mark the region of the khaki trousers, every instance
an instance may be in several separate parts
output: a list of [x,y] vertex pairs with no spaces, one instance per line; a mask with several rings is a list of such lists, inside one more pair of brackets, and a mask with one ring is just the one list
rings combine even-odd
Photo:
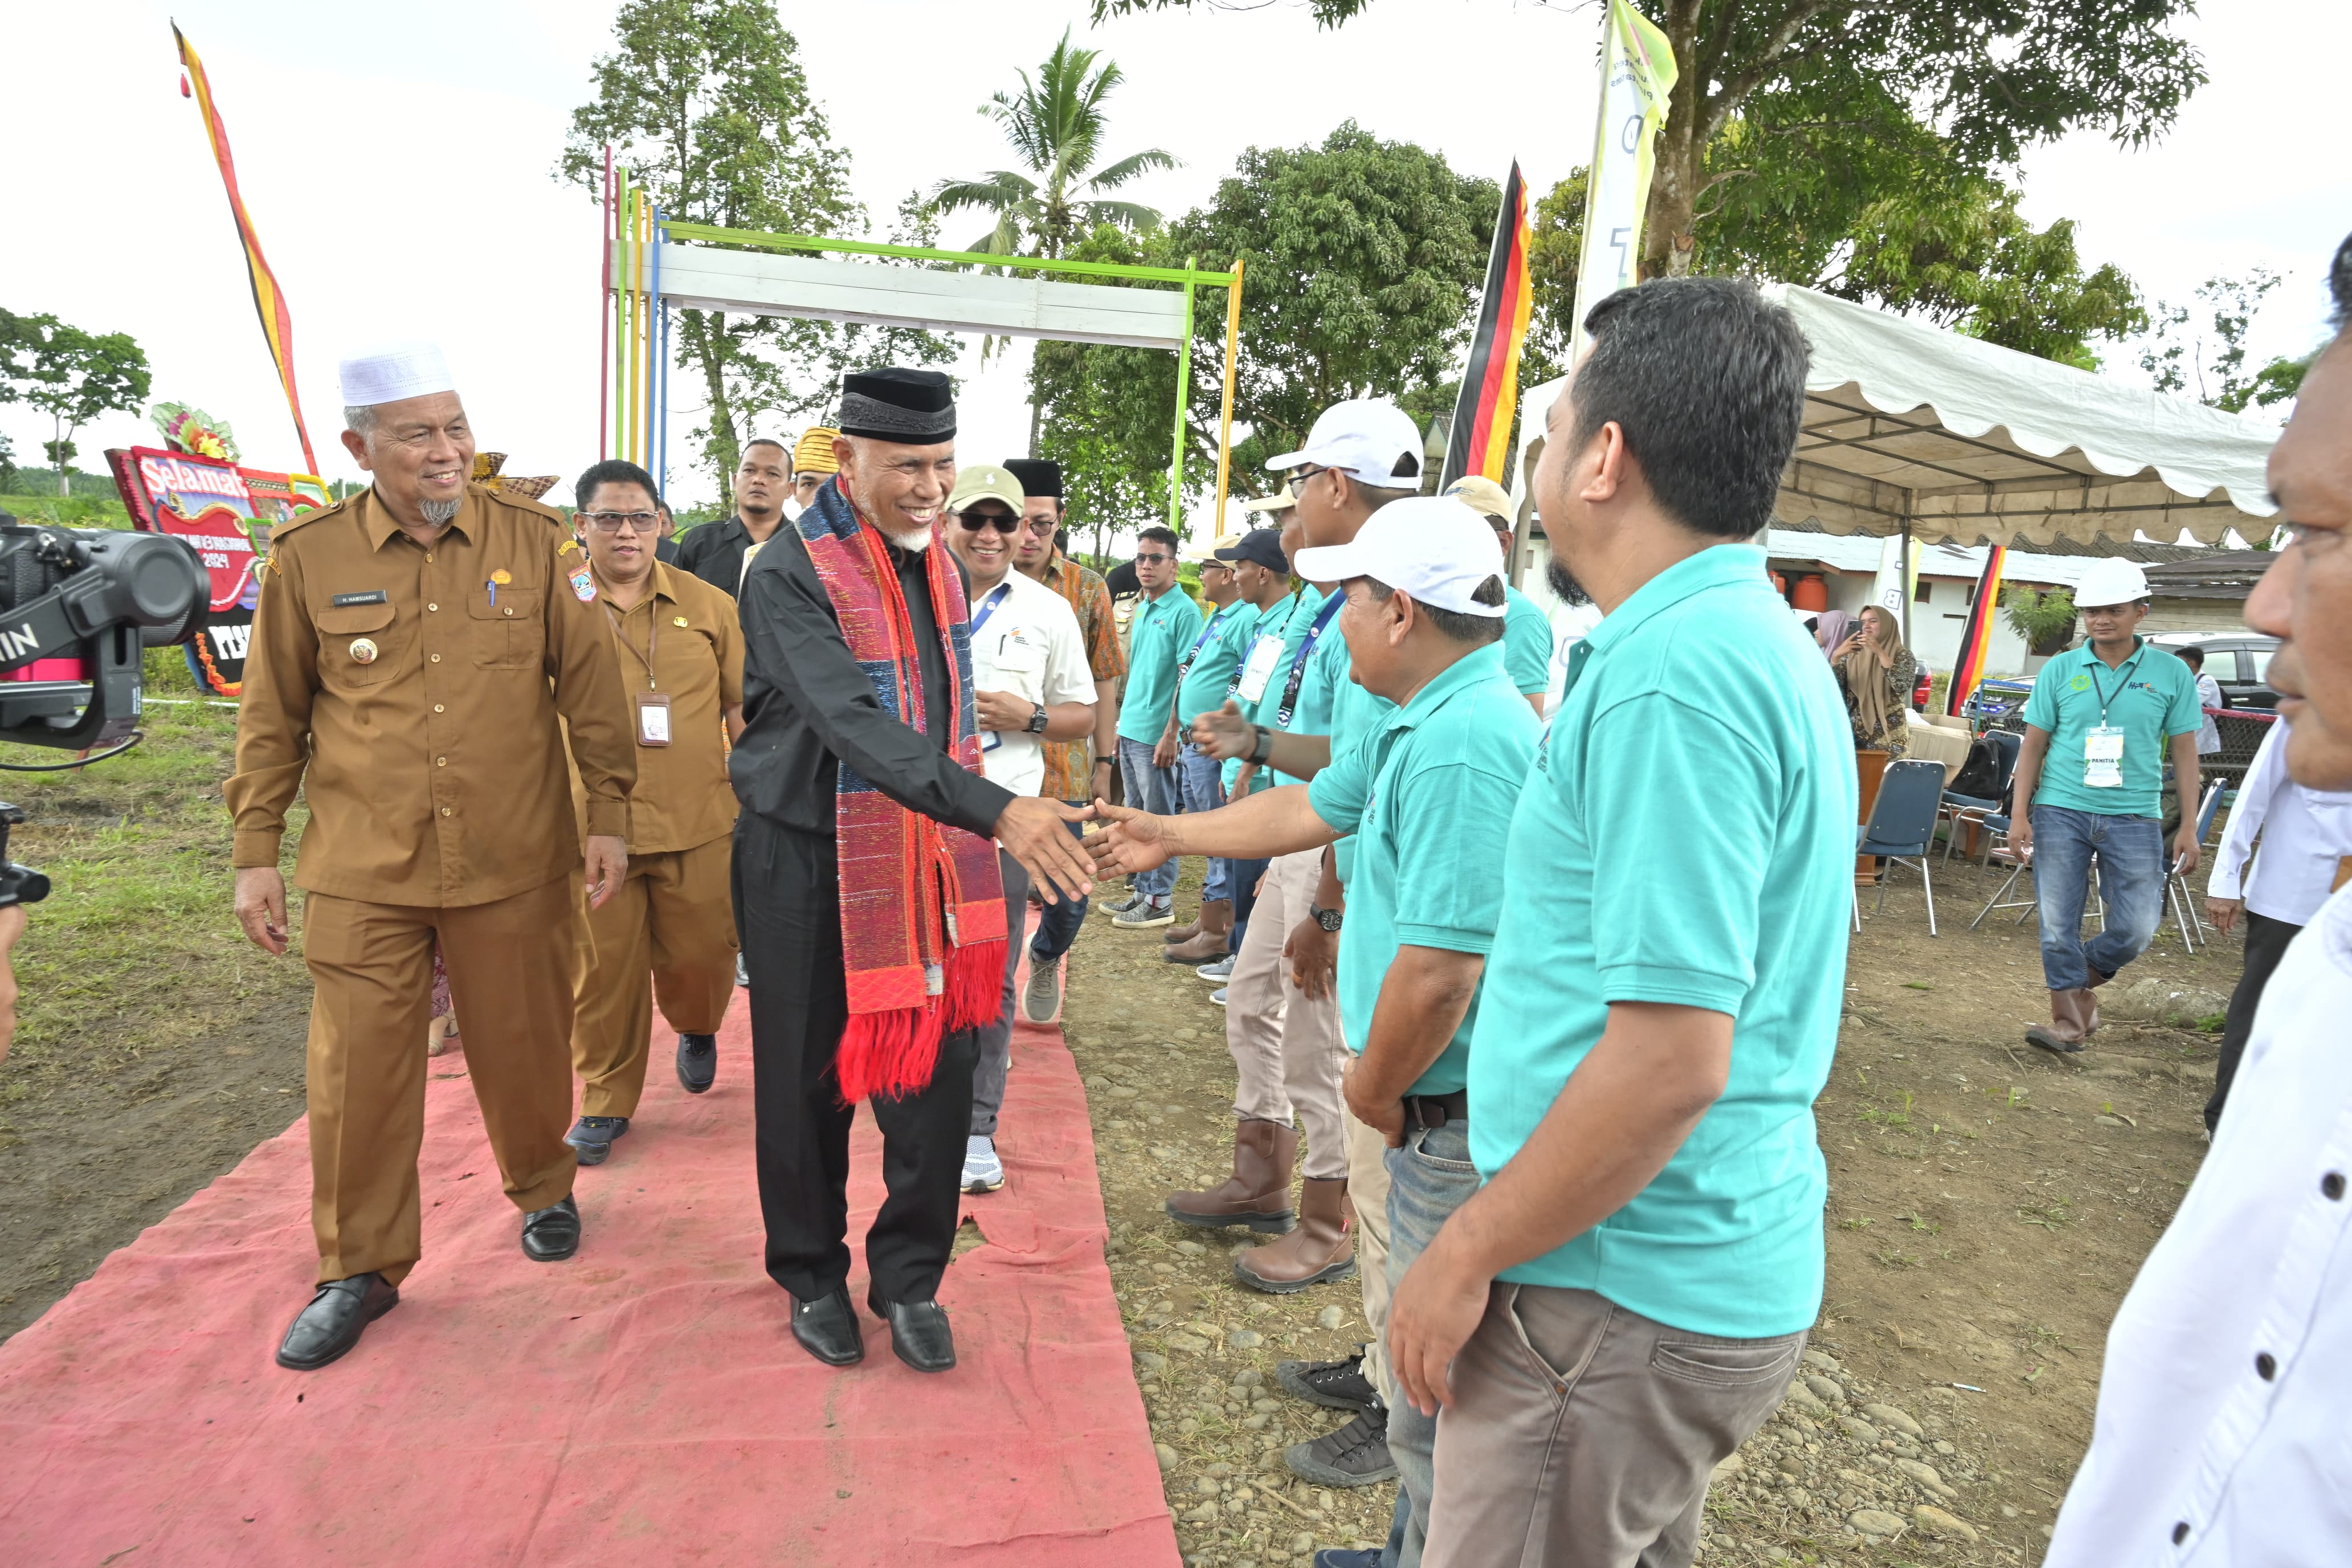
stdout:
[[1356,1217],[1356,1255],[1365,1321],[1370,1336],[1365,1351],[1364,1375],[1392,1409],[1398,1404],[1384,1340],[1391,1290],[1387,1262],[1391,1247],[1389,1205],[1391,1183],[1386,1156],[1388,1147],[1383,1133],[1347,1114],[1347,1141],[1349,1194]]
[[420,1257],[421,1201],[416,1163],[421,1147],[435,946],[442,949],[473,1089],[509,1198],[524,1213],[553,1205],[572,1191],[575,1155],[563,1141],[572,1113],[568,1043],[573,1002],[572,875],[504,899],[463,909],[383,905],[311,892],[304,900],[304,952],[315,983],[307,1052],[309,1133],[313,1170],[313,1218],[320,1283],[374,1270],[398,1284]]
[[1234,1111],[1243,1119],[1297,1124],[1306,1144],[1302,1171],[1309,1179],[1336,1180],[1348,1175],[1346,1113],[1339,1087],[1345,1058],[1335,996],[1309,999],[1290,982],[1290,964],[1281,952],[1292,928],[1308,915],[1319,878],[1323,850],[1313,848],[1273,859],[1228,983],[1226,1016],[1228,1045],[1238,1073]]
[[1587,1290],[1496,1282],[1481,1323],[1451,1363],[1452,1394],[1437,1418],[1433,1493],[1423,1561],[1427,1568],[1688,1568],[1695,1555],[1710,1472],[1771,1415],[1799,1366],[1805,1333],[1744,1341],[1679,1331]]
[[589,910],[583,889],[576,901],[577,986],[571,1036],[572,1064],[582,1084],[582,1116],[632,1117],[639,1105],[647,1069],[655,1001],[671,1027],[687,1034],[714,1034],[724,1018],[733,988],[737,947],[730,889],[731,836],[693,848],[630,857],[625,882],[601,909]]

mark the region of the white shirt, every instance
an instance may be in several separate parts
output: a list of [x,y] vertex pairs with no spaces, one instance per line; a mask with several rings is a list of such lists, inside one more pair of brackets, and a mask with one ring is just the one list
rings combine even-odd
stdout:
[[2200,757],[2220,752],[2222,748],[2216,720],[2210,710],[2223,708],[2224,702],[2219,683],[2211,675],[2200,672],[2197,675],[2195,683],[2200,707],[2205,710],[2197,742],[2197,752]]
[[[1016,572],[1010,572],[997,587],[983,591],[975,586],[971,596],[973,677],[975,690],[1008,691],[1033,704],[1094,703],[1097,693],[1076,614],[1062,595]],[[1018,795],[1035,795],[1045,775],[1041,737],[1026,731],[982,731],[984,776]]]
[[2267,989],[2227,1108],[2203,1167],[2123,1302],[2107,1341],[2093,1440],[2061,1513],[2043,1568],[2280,1568],[2352,1563],[2352,1061],[2345,1020],[2352,1015],[2352,887],[2331,899],[2290,945]]
[[1568,667],[1572,649],[1599,625],[1602,616],[1598,606],[1592,604],[1574,605],[1556,604],[1549,616],[1556,639],[1549,668],[1549,682],[1542,714],[1547,721],[1555,714],[1564,697]]
[[[2352,855],[2352,792],[2315,792],[2294,783],[2287,774],[2284,759],[2289,725],[2283,720],[2272,724],[2240,788],[2209,882],[2208,896],[2219,899],[2242,898],[2252,912],[2295,925],[2305,925],[2329,895],[2341,858]],[[2250,856],[2253,862],[2251,879],[2244,872]]]

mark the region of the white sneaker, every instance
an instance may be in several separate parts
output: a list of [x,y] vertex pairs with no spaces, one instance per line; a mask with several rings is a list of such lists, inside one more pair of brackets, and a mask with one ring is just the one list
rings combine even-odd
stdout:
[[991,1136],[971,1134],[967,1141],[967,1152],[961,1176],[961,1190],[971,1194],[1000,1190],[1004,1183],[1004,1170]]
[[750,984],[748,973],[747,960],[740,952],[735,968],[735,984],[740,987],[748,987]]
[[1139,896],[1138,901],[1126,910],[1114,916],[1113,923],[1116,928],[1123,930],[1139,930],[1168,926],[1173,923],[1172,897],[1164,902]]
[[1211,994],[1210,999],[1214,1005],[1223,1007],[1227,1005],[1227,988],[1222,986]]
[[1196,967],[1196,974],[1203,981],[1222,986],[1230,980],[1236,957],[1230,954],[1224,957]]

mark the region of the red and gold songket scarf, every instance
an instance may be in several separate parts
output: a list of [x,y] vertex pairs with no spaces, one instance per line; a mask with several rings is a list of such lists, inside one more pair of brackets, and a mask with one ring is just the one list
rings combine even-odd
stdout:
[[[909,1094],[929,1086],[944,1035],[982,1025],[999,1016],[1006,931],[1002,879],[992,841],[903,807],[842,762],[836,784],[836,836],[848,1018],[836,1057],[836,1075],[845,1101]],[[810,554],[852,652],[885,710],[920,732],[929,722],[920,661],[904,595],[883,535],[862,520],[835,481],[825,484],[793,524]],[[929,595],[954,688],[948,752],[966,771],[982,773],[972,693],[968,608],[961,581],[942,545],[924,552]]]

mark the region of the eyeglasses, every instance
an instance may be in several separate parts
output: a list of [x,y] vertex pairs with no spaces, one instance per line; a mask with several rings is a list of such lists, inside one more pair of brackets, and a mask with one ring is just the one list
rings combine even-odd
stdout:
[[1164,552],[1138,552],[1134,558],[1137,564],[1156,564],[1169,563],[1173,557]]
[[579,514],[582,520],[596,531],[606,534],[617,533],[625,530],[642,532],[656,531],[660,523],[658,514],[652,512],[585,512]]
[[1049,537],[1058,530],[1060,524],[1055,519],[1041,517],[1023,519],[1023,526],[1030,532],[1039,537]]
[[1323,472],[1331,471],[1328,468],[1308,468],[1301,467],[1290,470],[1288,488],[1293,497],[1297,497],[1307,482]]
[[962,529],[969,532],[990,529],[1008,537],[1018,534],[1024,525],[1021,519],[975,511],[965,511],[957,514],[957,521]]

